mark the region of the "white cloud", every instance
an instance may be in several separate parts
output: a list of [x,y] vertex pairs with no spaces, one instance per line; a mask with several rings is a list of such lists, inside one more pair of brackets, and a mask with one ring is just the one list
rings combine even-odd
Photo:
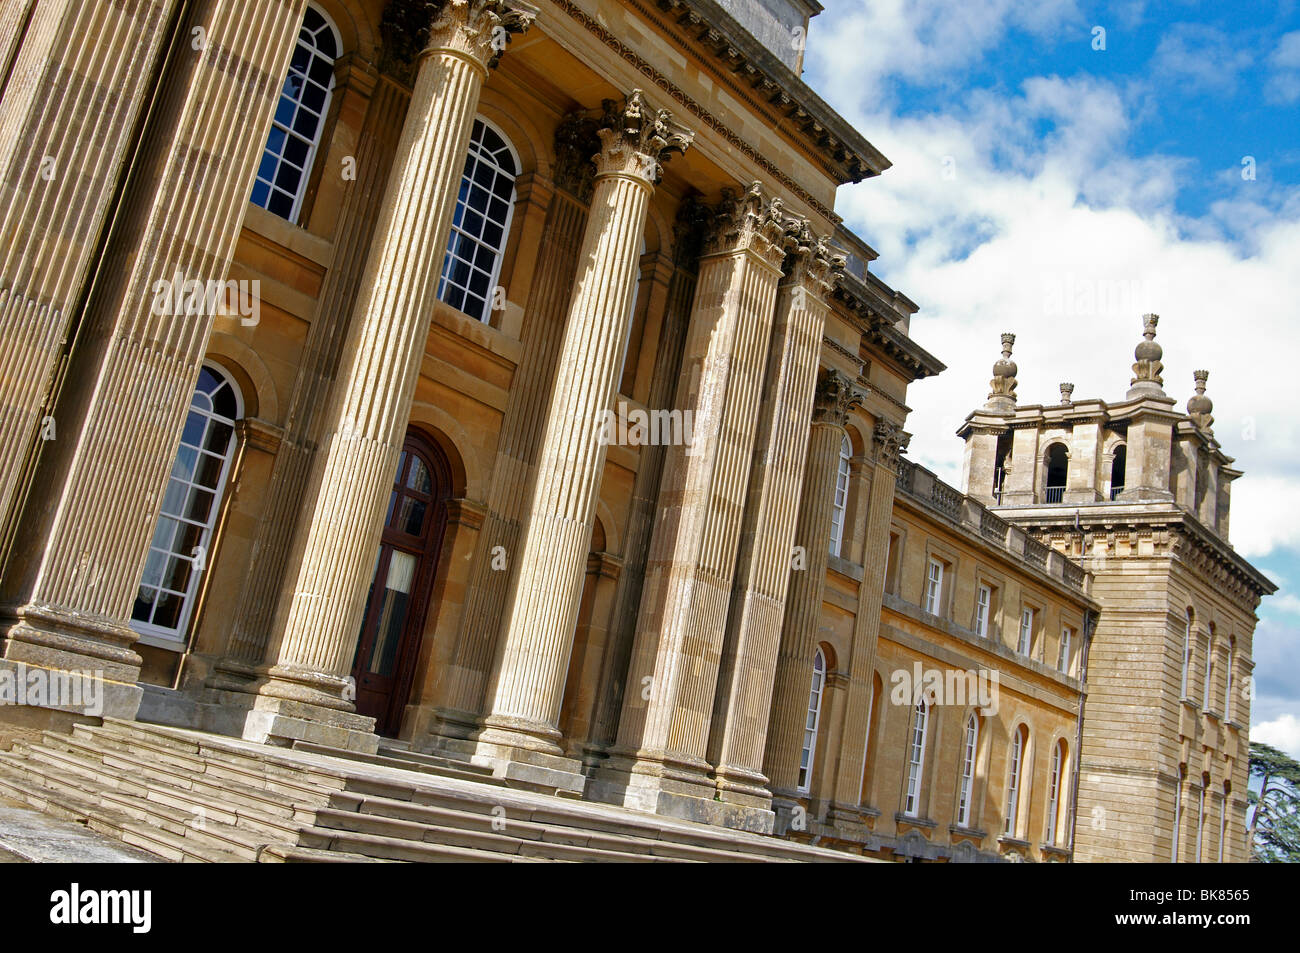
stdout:
[[[1188,221],[1171,207],[1187,169],[1182,159],[1125,155],[1133,98],[1111,82],[1090,78],[1038,77],[1012,96],[974,95],[944,114],[902,118],[884,110],[852,117],[895,164],[884,176],[842,189],[836,208],[882,254],[873,269],[922,306],[910,329],[914,338],[948,364],[948,372],[910,387],[912,455],[950,479],[958,475],[961,447],[954,434],[964,415],[984,402],[1001,331],[1015,331],[1020,403],[1056,403],[1059,381],[1074,382],[1076,398],[1124,399],[1144,311],[1159,312],[1166,392],[1182,405],[1192,393],[1192,368],[1209,368],[1216,436],[1246,475],[1233,486],[1232,538],[1244,555],[1261,556],[1279,546],[1300,546],[1300,459],[1291,368],[1300,366],[1293,304],[1300,299],[1300,192],[1271,186],[1265,176],[1246,182],[1234,168],[1194,186],[1220,194],[1205,218]],[[952,156],[955,178],[944,178],[944,156]]]
[[1254,52],[1238,40],[1215,28],[1199,24],[1176,24],[1164,34],[1156,50],[1151,66],[1151,72],[1160,75],[1163,81],[1178,84],[1186,91],[1230,93],[1235,90],[1239,75],[1253,65]]
[[1268,90],[1271,99],[1284,103],[1294,102],[1300,98],[1300,29],[1285,34],[1280,38],[1277,47],[1268,59],[1273,69]]
[[1266,744],[1300,759],[1300,719],[1291,714],[1284,714],[1271,721],[1252,725],[1250,731],[1250,741]]

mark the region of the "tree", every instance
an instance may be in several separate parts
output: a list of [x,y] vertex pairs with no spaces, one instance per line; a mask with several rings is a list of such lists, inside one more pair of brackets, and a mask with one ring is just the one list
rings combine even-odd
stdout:
[[1260,792],[1248,791],[1249,803],[1254,807],[1247,838],[1254,862],[1300,862],[1300,762],[1275,748],[1253,741],[1250,745],[1250,777],[1260,779]]

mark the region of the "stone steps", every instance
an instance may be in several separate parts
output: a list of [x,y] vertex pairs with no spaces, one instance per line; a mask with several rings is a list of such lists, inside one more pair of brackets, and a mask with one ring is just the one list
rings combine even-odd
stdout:
[[0,793],[55,815],[84,823],[93,830],[177,862],[309,862],[757,862],[856,859],[776,839],[741,834],[538,793],[525,785],[492,777],[489,770],[393,746],[371,756],[310,745],[280,748],[170,727],[108,719],[100,726],[77,725],[70,733],[49,732],[0,755]]

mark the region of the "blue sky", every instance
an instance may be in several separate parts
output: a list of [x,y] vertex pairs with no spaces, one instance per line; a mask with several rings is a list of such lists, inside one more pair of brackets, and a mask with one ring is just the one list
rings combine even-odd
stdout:
[[1123,398],[1144,311],[1160,313],[1166,391],[1182,404],[1192,392],[1192,368],[1209,368],[1217,438],[1246,474],[1233,487],[1231,543],[1282,587],[1261,605],[1254,646],[1257,686],[1251,735],[1300,755],[1300,392],[1292,383],[1300,364],[1300,5],[1295,2],[1227,4],[1072,0],[829,0],[810,28],[803,77],[895,163],[882,177],[841,189],[836,206],[848,224],[881,253],[872,269],[920,304],[911,335],[950,366],[939,378],[912,386],[912,456],[958,483],[962,445],[953,434],[966,412],[983,403],[1001,331],[1014,331],[1022,403],[1055,403],[1061,380],[1076,384],[1075,397]]

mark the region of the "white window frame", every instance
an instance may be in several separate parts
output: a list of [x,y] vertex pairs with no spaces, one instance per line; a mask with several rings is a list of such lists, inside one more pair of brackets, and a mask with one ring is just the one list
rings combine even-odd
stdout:
[[1179,863],[1179,848],[1181,821],[1181,803],[1182,779],[1181,777],[1177,780],[1175,796],[1175,807],[1171,854],[1171,863]]
[[928,726],[928,705],[923,697],[915,706],[909,757],[908,781],[903,813],[907,816],[917,817],[919,813],[921,787],[923,775]]
[[1013,736],[1009,769],[1006,809],[1004,819],[1004,834],[1016,838],[1018,830],[1018,811],[1025,742],[1025,732],[1018,725]]
[[[315,3],[307,3],[294,49],[295,54],[300,47],[307,50],[309,59],[303,78],[319,87],[309,75],[312,67],[318,59],[325,62],[331,67],[331,74],[311,140],[294,128],[300,108],[314,115],[315,110],[303,105],[301,91],[296,99],[290,99],[294,104],[294,115],[287,125],[273,116],[272,127],[267,136],[253,186],[254,193],[260,181],[268,188],[265,204],[257,202],[250,193],[250,202],[270,211],[270,198],[275,191],[288,194],[273,185],[282,164],[294,165],[286,159],[284,143],[278,152],[271,151],[271,143],[277,129],[286,137],[309,143],[290,213],[285,219],[292,224],[298,224],[303,202],[322,138],[335,86],[333,68],[344,51],[340,32],[330,16]],[[337,53],[334,57],[327,56],[315,43],[306,43],[302,35],[306,28],[306,17],[309,10],[320,16],[332,35]],[[291,66],[281,83],[281,90],[276,102],[276,116],[285,97],[284,88],[297,73]],[[260,173],[269,155],[275,158],[272,181],[268,182]]]
[[966,725],[962,763],[962,771],[959,789],[958,814],[957,822],[960,827],[970,828],[973,800],[973,781],[978,754],[979,722],[973,711],[969,716]]
[[1219,839],[1217,853],[1217,862],[1224,863],[1224,844],[1227,831],[1226,826],[1226,811],[1228,803],[1228,793],[1225,791],[1222,797],[1221,804],[1219,832]]
[[[191,569],[184,593],[181,611],[174,629],[132,618],[130,622],[131,628],[140,634],[142,643],[156,647],[182,651],[186,643],[199,586],[205,572],[211,568],[213,536],[224,498],[231,467],[236,453],[238,440],[237,423],[244,415],[244,398],[235,378],[214,362],[205,361],[202,366],[219,378],[230,388],[235,400],[236,416],[232,419],[192,406],[186,413],[186,423],[191,412],[200,414],[206,421],[215,420],[231,427],[232,431],[212,492],[213,497],[206,519],[202,525],[196,546],[203,552],[204,569]],[[158,520],[165,517],[161,509],[166,500],[177,460],[173,459],[153,529],[156,534]],[[164,556],[163,573],[169,559],[189,560],[192,564],[196,557],[192,551],[189,555],[168,549]],[[164,518],[197,526],[201,524],[184,516],[168,516]],[[196,447],[196,464],[204,456],[216,456]],[[190,445],[184,444],[177,449],[177,458]],[[147,561],[137,588],[145,583],[143,573],[148,571]],[[187,509],[190,494],[187,490],[182,510]],[[151,533],[149,551],[165,552],[153,546]],[[186,480],[191,489],[199,485]],[[207,433],[208,423],[205,422],[203,434]]]
[[930,557],[928,562],[925,604],[925,611],[934,615],[941,615],[943,588],[944,564],[935,557]]
[[1232,717],[1232,703],[1233,679],[1235,660],[1235,640],[1230,637],[1228,645],[1228,651],[1225,696],[1224,715],[1224,721],[1230,721]]
[[846,433],[842,438],[838,459],[831,518],[831,531],[829,543],[829,553],[839,558],[842,554],[843,542],[848,498],[852,449]]
[[800,756],[799,775],[797,779],[797,792],[808,793],[811,789],[812,777],[814,773],[817,737],[820,720],[820,708],[824,687],[826,671],[826,663],[824,654],[819,647],[815,652],[803,741]]
[[980,583],[977,588],[977,595],[975,629],[977,636],[986,639],[989,635],[989,624],[992,600],[992,588],[988,585]]
[[[485,150],[472,133],[466,154],[466,165],[486,166],[495,170],[497,174],[509,177],[511,185],[509,198],[504,200],[506,207],[503,220],[492,219],[488,213],[494,193],[489,193],[488,204],[480,216],[501,227],[500,241],[495,247],[476,234],[461,227],[460,209],[468,206],[461,194],[467,197],[473,188],[483,186],[474,177],[462,171],[457,198],[440,269],[437,286],[437,298],[482,323],[490,323],[494,293],[499,281],[504,254],[509,242],[514,209],[518,198],[517,183],[522,167],[516,147],[502,129],[481,115],[476,115],[473,121],[500,138],[512,160],[514,171],[507,170],[493,159],[485,155]],[[454,253],[462,236],[478,247],[489,248],[493,253],[492,267],[488,273],[487,295],[480,311],[466,310],[448,302],[447,291],[453,287],[464,290],[466,295],[474,293],[451,278],[452,261],[466,261],[472,272],[485,270]]]
[[1199,787],[1198,794],[1198,819],[1195,862],[1199,864],[1202,860],[1203,837],[1204,831],[1205,807],[1205,786],[1204,783]]
[[1213,631],[1207,633],[1206,646],[1206,662],[1201,705],[1203,711],[1210,711],[1212,699],[1212,687],[1214,672],[1214,648]]
[[1185,630],[1184,649],[1182,663],[1180,698],[1188,698],[1190,671],[1193,649],[1192,633],[1193,625],[1193,616],[1189,609],[1186,621]]
[[1049,783],[1048,814],[1047,821],[1047,843],[1054,846],[1057,842],[1058,817],[1062,774],[1062,745],[1059,741],[1053,746],[1053,750]]
[[1058,669],[1065,674],[1069,674],[1071,666],[1071,654],[1073,630],[1068,626],[1062,626],[1061,640],[1058,652]]
[[1022,607],[1017,647],[1017,651],[1024,656],[1029,656],[1032,650],[1033,627],[1036,610],[1031,607]]

